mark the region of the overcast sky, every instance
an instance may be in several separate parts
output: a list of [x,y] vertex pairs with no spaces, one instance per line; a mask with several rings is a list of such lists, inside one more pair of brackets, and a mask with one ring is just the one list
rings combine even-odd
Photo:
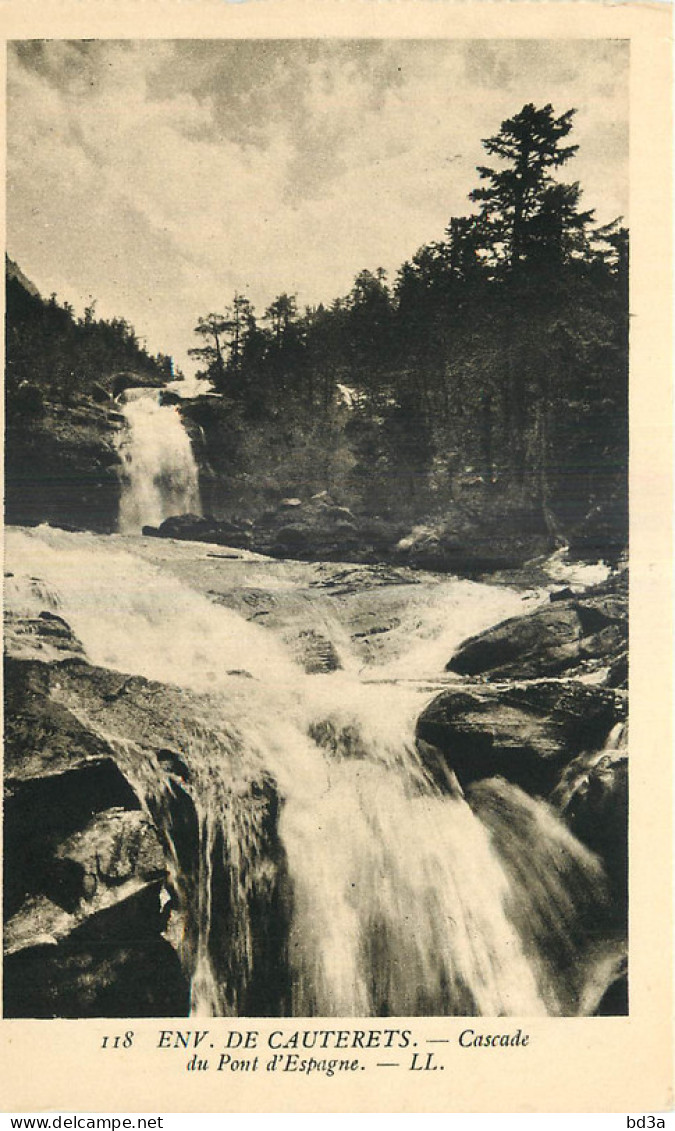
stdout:
[[475,167],[487,159],[480,142],[527,102],[552,103],[557,113],[577,107],[573,140],[581,149],[563,174],[582,183],[584,207],[596,207],[599,222],[627,215],[628,45],[614,41],[256,41],[30,42],[9,45],[7,252],[46,297],[53,291],[81,312],[90,295],[98,299],[97,314],[126,316],[151,349],[171,353],[184,368],[197,316],[226,306],[235,289],[250,296],[259,312],[281,291],[296,292],[301,305],[327,301],[348,291],[358,270],[383,266],[392,274],[423,243],[442,238],[449,217],[472,210],[466,195],[477,183]]

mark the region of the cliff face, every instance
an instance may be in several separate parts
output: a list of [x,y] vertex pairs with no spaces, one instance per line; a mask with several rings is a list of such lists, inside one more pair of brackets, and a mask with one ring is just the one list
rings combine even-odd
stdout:
[[6,420],[5,444],[6,520],[10,523],[35,524],[45,522],[65,527],[80,527],[103,533],[117,529],[120,488],[117,438],[124,421],[115,398],[127,387],[146,385],[161,386],[171,377],[170,366],[147,355],[137,342],[131,326],[119,319],[108,322],[95,320],[91,310],[77,320],[71,307],[42,298],[35,286],[12,260],[6,259],[6,296],[7,300],[5,398]]
[[13,281],[19,285],[27,294],[35,298],[40,299],[40,295],[37,288],[27,277],[20,268],[18,264],[6,255],[6,276],[8,283]]
[[30,525],[45,522],[64,527],[77,527],[104,533],[116,531],[121,487],[118,469],[121,460],[115,443],[124,419],[119,413],[105,406],[84,402],[74,406],[44,404],[39,413],[18,415],[9,420],[6,432],[6,519],[9,523]]

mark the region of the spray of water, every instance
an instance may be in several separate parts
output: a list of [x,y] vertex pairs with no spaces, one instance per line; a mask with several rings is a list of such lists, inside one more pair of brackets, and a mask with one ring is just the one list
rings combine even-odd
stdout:
[[[434,631],[443,609],[457,636],[513,611],[518,596],[490,587],[444,579],[416,596],[385,651],[330,674],[307,675],[293,660],[280,637],[209,600],[168,571],[133,552],[133,542],[43,529],[8,532],[7,555],[16,579],[12,599],[22,611],[35,614],[48,594],[82,642],[92,663],[177,685],[202,703],[202,724],[176,735],[190,773],[168,780],[139,749],[113,735],[126,770],[162,832],[183,912],[182,959],[191,976],[193,1012],[212,1015],[271,1012],[324,1016],[416,1014],[504,1015],[573,1014],[584,1010],[606,903],[604,876],[598,860],[577,841],[548,807],[499,780],[479,784],[466,799],[459,789],[445,795],[429,780],[415,749],[413,725],[432,692],[414,680],[449,646],[451,630]],[[342,623],[340,648],[348,650],[346,600],[333,615]],[[40,576],[43,586],[17,579]]]

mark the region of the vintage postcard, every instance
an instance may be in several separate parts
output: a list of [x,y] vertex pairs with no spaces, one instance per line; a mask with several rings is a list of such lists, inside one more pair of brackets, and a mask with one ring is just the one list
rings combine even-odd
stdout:
[[672,1107],[671,323],[670,14],[662,4],[370,2],[55,3],[3,6],[5,121],[4,769],[2,1066],[5,1110],[61,1112],[664,1112]]

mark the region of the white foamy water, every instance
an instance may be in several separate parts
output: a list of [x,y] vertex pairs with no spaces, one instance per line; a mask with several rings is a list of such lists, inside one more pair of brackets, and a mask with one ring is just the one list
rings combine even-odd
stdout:
[[[381,602],[387,624],[395,624],[371,659],[349,652],[354,600],[363,616],[363,591],[333,603],[320,624],[328,634],[334,623],[344,670],[310,676],[294,662],[282,639],[289,625],[267,630],[191,588],[184,550],[169,557],[182,576],[135,553],[133,540],[40,529],[6,531],[10,607],[30,615],[55,607],[81,639],[90,662],[204,694],[204,727],[176,735],[191,775],[179,789],[193,816],[190,837],[177,838],[175,794],[167,797],[165,777],[135,744],[108,734],[165,838],[183,916],[182,959],[191,978],[194,1013],[232,1016],[256,1008],[279,1014],[338,1016],[411,1014],[524,1015],[574,1013],[583,1009],[605,911],[605,881],[600,865],[546,806],[504,782],[480,783],[475,799],[442,793],[430,780],[415,749],[415,720],[433,692],[415,680],[440,671],[461,638],[518,611],[523,599],[516,592],[447,578],[366,592],[371,621]],[[220,577],[259,581],[268,564],[251,560],[214,563]],[[292,593],[303,586],[301,567],[280,563],[275,595]],[[311,602],[302,596],[291,610],[305,624]],[[278,798],[273,829],[262,795]],[[269,1003],[260,1004],[261,987],[269,987]]]
[[120,506],[119,529],[122,533],[139,533],[144,525],[157,526],[168,517],[187,513],[201,514],[198,473],[189,438],[176,406],[160,404],[161,390],[153,388],[127,389],[122,407],[129,429],[122,437],[120,448],[123,459],[123,488]]
[[610,567],[603,561],[592,563],[579,562],[567,560],[567,553],[564,548],[551,555],[545,565],[545,570],[552,580],[572,586],[584,588],[600,584],[608,578],[611,572]]

